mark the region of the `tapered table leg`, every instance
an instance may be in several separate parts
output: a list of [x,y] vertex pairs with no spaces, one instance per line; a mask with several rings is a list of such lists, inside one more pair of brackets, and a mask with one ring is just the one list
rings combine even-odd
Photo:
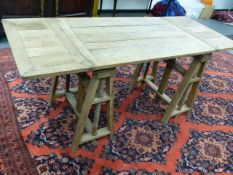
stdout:
[[56,90],[58,83],[59,76],[55,76],[57,77],[54,77],[53,76],[51,89],[49,101],[49,106],[52,106],[53,104],[56,92]]

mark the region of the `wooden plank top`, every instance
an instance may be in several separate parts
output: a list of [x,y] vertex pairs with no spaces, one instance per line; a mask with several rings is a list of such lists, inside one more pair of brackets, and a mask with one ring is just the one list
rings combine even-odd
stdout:
[[136,17],[104,18],[48,18],[6,19],[2,20],[18,69],[22,78],[26,79],[44,76],[50,76],[81,72],[85,71],[109,68],[126,64],[132,64],[153,60],[160,60],[189,55],[200,55],[233,48],[233,41],[214,31],[191,19],[186,17]]

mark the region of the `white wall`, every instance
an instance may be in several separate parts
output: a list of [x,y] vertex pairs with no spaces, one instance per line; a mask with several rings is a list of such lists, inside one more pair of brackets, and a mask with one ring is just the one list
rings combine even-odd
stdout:
[[215,9],[233,9],[233,0],[214,0],[215,5]]
[[[117,9],[136,9],[142,10],[140,9],[145,9],[147,8],[149,4],[149,0],[118,0]],[[217,9],[228,9],[233,8],[233,0],[215,0],[216,8]],[[103,0],[103,9],[113,9],[113,0]],[[182,6],[182,4],[186,4],[187,2],[187,0],[179,0]],[[161,0],[153,0],[153,4],[154,4]],[[195,1],[199,1],[197,0],[192,0]],[[152,6],[153,8],[153,5]]]
[[[141,10],[142,9],[146,9],[149,5],[150,0],[118,0],[117,7],[117,9],[134,9],[138,10],[137,9]],[[103,9],[112,9],[113,7],[113,0],[103,0]],[[159,0],[153,0],[152,4],[152,8],[153,6],[156,2],[161,1]],[[179,0],[179,1],[181,4],[187,2],[187,0]],[[192,1],[196,1],[198,0],[194,0]]]
[[[134,10],[141,9],[145,9],[147,8],[149,4],[149,0],[118,0],[117,7],[117,9],[136,9]],[[113,9],[113,0],[103,0],[103,9]]]

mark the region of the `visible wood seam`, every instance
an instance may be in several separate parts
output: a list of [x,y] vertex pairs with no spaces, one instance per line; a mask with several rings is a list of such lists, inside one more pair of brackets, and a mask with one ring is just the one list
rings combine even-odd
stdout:
[[175,25],[177,27],[187,33],[194,37],[200,41],[201,41],[213,49],[217,51],[219,50],[216,46],[216,48],[207,43],[205,40],[198,37],[193,34],[187,30],[179,26],[175,23],[171,21],[167,20],[169,19],[163,18],[161,19],[163,19],[170,23],[171,24]]
[[90,51],[86,47],[83,43],[73,32],[70,28],[64,21],[63,19],[56,19],[58,20],[58,24],[59,24],[61,28],[64,32],[77,48],[84,57],[94,65],[96,65],[96,60],[95,58]]

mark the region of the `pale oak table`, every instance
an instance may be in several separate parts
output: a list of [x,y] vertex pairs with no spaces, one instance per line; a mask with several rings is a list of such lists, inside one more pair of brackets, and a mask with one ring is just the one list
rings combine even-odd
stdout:
[[[67,85],[65,94],[73,109],[79,119],[77,123],[76,129],[72,144],[72,150],[76,151],[79,144],[107,135],[112,133],[113,123],[113,80],[114,72],[116,67],[128,64],[139,64],[131,84],[131,91],[138,81],[143,81],[153,88],[157,94],[169,104],[162,121],[167,122],[169,118],[184,112],[190,111],[207,62],[211,57],[211,53],[221,50],[233,49],[233,41],[210,29],[186,17],[166,17],[162,18],[144,17],[137,18],[42,18],[20,19],[6,19],[2,21],[20,74],[23,79],[28,79],[51,76],[54,77],[50,101],[52,103],[56,90],[59,75],[67,75]],[[164,93],[171,70],[176,70],[185,76],[179,87],[173,99],[171,99]],[[102,101],[107,103],[107,113],[108,127],[97,130],[101,105]],[[156,77],[156,73],[159,60],[166,60],[167,63],[161,83],[158,88],[153,82]],[[78,94],[76,98],[69,87],[69,81],[71,72],[78,74],[79,80]],[[185,70],[182,66],[175,63],[175,60],[183,56],[193,56],[193,61],[189,69]],[[91,107],[94,103],[96,107],[94,121],[92,122],[88,117]],[[143,77],[139,77],[144,62],[147,64]],[[147,75],[149,67],[153,63],[153,71],[151,75]],[[94,72],[91,79],[84,73],[88,71]],[[84,135],[84,128],[86,132]]]

